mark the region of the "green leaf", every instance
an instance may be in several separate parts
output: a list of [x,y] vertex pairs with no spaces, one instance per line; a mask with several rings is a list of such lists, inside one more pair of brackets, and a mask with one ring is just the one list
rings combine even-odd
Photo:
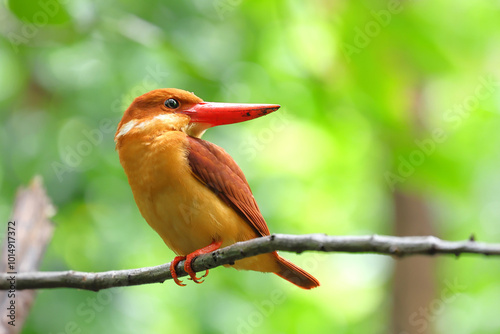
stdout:
[[26,0],[22,1],[8,0],[7,3],[8,7],[12,13],[22,21],[32,23],[39,27],[42,27],[48,24],[62,24],[69,21],[70,17],[65,7],[57,0]]

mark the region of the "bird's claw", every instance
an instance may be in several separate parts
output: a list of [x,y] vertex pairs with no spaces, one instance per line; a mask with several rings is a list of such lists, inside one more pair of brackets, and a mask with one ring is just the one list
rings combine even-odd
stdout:
[[186,259],[186,257],[184,256],[176,256],[172,261],[170,267],[170,272],[175,283],[180,286],[186,286],[186,284],[182,283],[182,282],[178,277],[177,272],[176,274],[175,268],[179,262]]
[[194,282],[199,284],[203,282],[202,278],[206,277],[207,273],[208,275],[208,269],[205,274],[204,276],[198,277],[197,278],[196,273],[192,268],[192,263],[196,257],[198,255],[195,255],[189,254],[186,259],[185,268],[184,267],[185,271],[189,274],[191,280]]
[[186,256],[176,256],[171,263],[170,267],[170,271],[173,279],[177,285],[182,286],[186,286],[178,278],[175,268],[180,261],[185,260],[184,269],[189,276],[192,281],[199,284],[204,282],[203,278],[207,276],[209,272],[207,269],[203,276],[199,277],[196,276],[196,272],[192,268],[192,263],[196,258],[197,256],[211,252],[217,249],[222,245],[222,241],[214,241],[209,245],[203,248],[191,253]]
[[208,276],[209,270],[206,270],[206,273],[200,277],[191,277],[191,276],[187,279],[191,280],[195,281],[193,282],[200,284],[198,283],[202,283],[205,281],[200,279],[202,279]]

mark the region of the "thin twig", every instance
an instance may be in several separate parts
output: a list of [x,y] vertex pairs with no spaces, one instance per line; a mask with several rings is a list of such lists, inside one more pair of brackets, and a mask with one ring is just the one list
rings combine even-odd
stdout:
[[[466,253],[500,256],[500,244],[479,243],[472,240],[454,242],[446,241],[431,236],[419,237],[367,236],[330,236],[318,234],[304,235],[288,235],[276,234],[268,236],[234,244],[225,248],[200,256],[193,261],[193,269],[198,272],[210,269],[248,257],[278,250],[300,253],[307,251],[362,253],[371,253],[396,256],[452,254],[457,256]],[[64,288],[75,288],[96,291],[108,288],[155,283],[159,283],[172,278],[169,269],[169,263],[158,266],[127,270],[121,270],[95,273],[75,272],[77,271],[17,273],[16,284],[17,289]],[[0,274],[0,290],[5,290],[9,287],[7,274]],[[186,276],[184,269],[184,260],[177,265],[176,270],[179,276]]]

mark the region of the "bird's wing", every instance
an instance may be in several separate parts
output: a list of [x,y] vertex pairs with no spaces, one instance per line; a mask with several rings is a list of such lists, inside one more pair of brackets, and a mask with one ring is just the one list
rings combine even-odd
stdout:
[[209,142],[188,136],[190,146],[188,157],[189,163],[193,173],[198,179],[218,195],[224,202],[232,207],[244,218],[248,221],[258,234],[263,236],[271,234],[254,198],[244,174],[234,160],[221,148]]

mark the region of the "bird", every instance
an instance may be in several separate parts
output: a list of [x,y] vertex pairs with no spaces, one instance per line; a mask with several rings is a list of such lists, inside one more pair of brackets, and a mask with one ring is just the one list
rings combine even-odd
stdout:
[[[241,169],[224,149],[201,138],[205,131],[211,127],[241,122],[261,117],[277,110],[281,105],[261,104],[205,102],[193,93],[175,88],[156,89],[137,97],[125,111],[115,134],[116,149],[141,215],[176,255],[170,266],[172,277],[177,285],[185,285],[178,277],[175,268],[180,261],[185,260],[184,268],[194,283],[201,283],[208,272],[198,278],[192,268],[192,261],[198,256],[238,242],[270,235],[270,231]],[[310,289],[319,286],[318,279],[282,257],[276,251],[238,260],[229,265],[235,269],[274,273],[301,288]]]

